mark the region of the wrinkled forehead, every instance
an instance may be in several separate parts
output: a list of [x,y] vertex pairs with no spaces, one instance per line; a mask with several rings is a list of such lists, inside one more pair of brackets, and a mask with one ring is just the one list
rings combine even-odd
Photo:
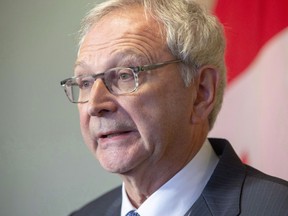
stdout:
[[162,60],[163,57],[166,61],[165,54],[170,53],[165,42],[161,29],[161,25],[149,15],[147,15],[142,7],[135,7],[130,9],[128,14],[128,9],[115,10],[107,14],[94,24],[86,35],[80,47],[78,54],[78,61],[95,64],[96,65],[101,65],[106,64],[104,66],[116,64],[112,59],[116,59],[116,56],[126,55],[128,51],[144,57],[150,62]]
[[[164,32],[163,25],[159,22],[148,12],[140,5],[131,5],[124,8],[119,8],[112,10],[108,13],[107,13],[99,19],[92,25],[90,27],[83,39],[84,42],[87,38],[95,37],[101,37],[102,39],[109,36],[113,36],[117,37],[126,36],[130,34],[135,34],[154,38],[160,42],[160,40],[163,44],[166,37]],[[113,39],[113,37],[110,38]]]

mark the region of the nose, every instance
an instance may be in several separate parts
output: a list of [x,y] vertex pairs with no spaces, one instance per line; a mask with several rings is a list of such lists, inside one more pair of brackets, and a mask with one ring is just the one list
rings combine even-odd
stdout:
[[109,92],[104,83],[102,79],[97,79],[94,83],[90,93],[87,110],[89,115],[92,116],[99,116],[97,117],[103,116],[109,113],[114,112],[117,110],[117,104],[115,100],[115,96]]

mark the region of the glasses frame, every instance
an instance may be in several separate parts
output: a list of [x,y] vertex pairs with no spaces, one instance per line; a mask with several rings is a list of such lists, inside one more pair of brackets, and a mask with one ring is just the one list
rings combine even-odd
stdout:
[[66,95],[71,103],[86,103],[90,100],[82,101],[74,101],[69,92],[66,83],[70,81],[71,81],[80,77],[87,76],[91,77],[94,79],[94,83],[98,78],[101,78],[107,89],[111,94],[115,95],[119,95],[128,94],[137,91],[139,86],[138,73],[153,70],[158,68],[163,67],[169,64],[179,63],[183,61],[182,60],[176,59],[175,60],[171,60],[160,63],[158,63],[146,65],[131,67],[120,67],[121,68],[126,69],[124,68],[130,69],[132,70],[134,77],[135,84],[135,88],[131,91],[119,94],[115,93],[112,89],[111,90],[105,81],[104,76],[105,73],[111,70],[119,68],[119,67],[109,69],[109,70],[102,72],[103,73],[84,75],[76,76],[62,80],[60,84],[64,89]]

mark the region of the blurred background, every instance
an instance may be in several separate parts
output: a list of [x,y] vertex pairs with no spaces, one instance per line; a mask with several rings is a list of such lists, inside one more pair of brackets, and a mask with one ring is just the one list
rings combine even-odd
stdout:
[[[59,82],[73,74],[73,67],[77,49],[77,32],[82,18],[93,5],[101,1],[93,0],[72,1],[64,0],[0,0],[0,142],[0,216],[55,216],[66,215],[108,190],[121,183],[120,179],[115,175],[109,174],[103,170],[83,143],[80,132],[77,107],[68,101]],[[288,87],[287,64],[288,48],[288,5],[287,0],[272,1],[268,0],[218,0],[197,0],[216,13],[225,26],[228,42],[228,85],[222,110],[211,136],[225,137],[229,139],[242,160],[270,174],[288,179],[287,158],[288,158],[287,131],[288,126],[287,97]]]
[[0,216],[55,216],[66,215],[115,185],[121,183],[117,176],[108,174],[102,170],[83,142],[80,134],[77,107],[68,101],[59,83],[63,79],[72,76],[77,47],[77,32],[79,28],[80,21],[87,11],[94,5],[95,1],[84,0],[80,1],[60,0],[0,0],[0,7],[0,144]]

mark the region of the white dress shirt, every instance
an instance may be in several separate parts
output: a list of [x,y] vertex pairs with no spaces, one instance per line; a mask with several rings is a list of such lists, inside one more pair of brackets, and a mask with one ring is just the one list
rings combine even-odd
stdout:
[[[181,170],[167,182],[163,185],[146,200],[142,204],[136,211],[142,216],[157,216],[161,215],[170,216],[181,216],[186,214],[187,212],[199,197],[211,176],[218,163],[219,159],[212,148],[208,140],[206,140],[202,147],[193,159]],[[121,216],[125,216],[130,211],[136,209],[131,203],[126,193],[124,182],[122,188],[122,197]]]

